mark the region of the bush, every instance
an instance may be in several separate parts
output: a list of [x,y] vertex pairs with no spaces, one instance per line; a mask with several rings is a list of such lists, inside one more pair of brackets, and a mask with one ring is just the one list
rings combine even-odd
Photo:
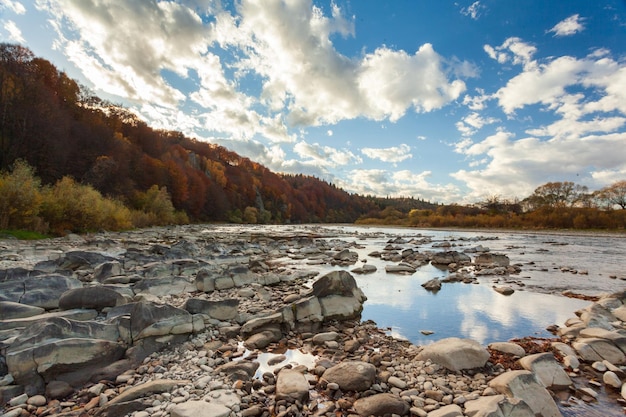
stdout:
[[103,230],[119,230],[130,229],[133,225],[130,210],[121,203],[115,200],[105,198],[96,190],[90,186],[77,183],[70,177],[64,177],[53,186],[45,188],[43,192],[43,201],[41,207],[41,214],[49,224],[51,232],[62,234],[68,231],[81,233],[85,232]]
[[44,226],[39,215],[41,200],[41,183],[39,178],[35,177],[34,173],[34,169],[21,159],[15,162],[12,172],[0,174],[0,229],[27,229],[39,231],[43,231]]

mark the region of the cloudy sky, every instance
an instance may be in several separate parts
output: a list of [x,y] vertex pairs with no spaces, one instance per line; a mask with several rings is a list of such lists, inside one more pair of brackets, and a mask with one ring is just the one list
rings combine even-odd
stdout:
[[626,2],[622,0],[530,0],[518,1],[334,0],[0,0],[0,42],[21,43],[103,97],[132,109],[153,127],[182,131],[185,135],[225,146],[277,172],[310,174],[329,181],[351,192],[384,196],[412,196],[439,202],[475,202],[490,196],[526,198],[536,187],[550,181],[572,181],[594,190],[626,177]]

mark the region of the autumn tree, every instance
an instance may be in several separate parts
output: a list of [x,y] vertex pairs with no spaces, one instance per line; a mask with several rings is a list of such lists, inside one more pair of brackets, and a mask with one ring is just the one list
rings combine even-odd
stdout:
[[553,208],[573,206],[581,200],[581,199],[588,191],[587,187],[566,181],[567,182],[549,182],[536,188],[532,195],[524,201],[530,210],[544,207],[548,207]]
[[620,206],[622,209],[626,209],[626,180],[622,180],[616,182],[609,186],[605,187],[598,191],[598,197],[602,200],[607,202],[609,207],[616,205]]

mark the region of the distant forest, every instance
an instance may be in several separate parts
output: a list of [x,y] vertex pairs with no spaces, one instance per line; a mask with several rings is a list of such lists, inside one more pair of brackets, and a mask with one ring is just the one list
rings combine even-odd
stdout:
[[223,147],[186,137],[181,132],[153,129],[124,107],[101,100],[46,60],[34,56],[30,50],[19,45],[2,43],[0,47],[0,229],[25,229],[57,234],[105,229],[114,230],[136,227],[192,222],[277,223],[349,223],[399,225],[423,227],[475,227],[625,229],[626,219],[626,180],[593,192],[571,182],[547,183],[523,200],[509,201],[493,196],[473,205],[442,205],[416,198],[385,198],[352,194],[313,176],[278,174]]

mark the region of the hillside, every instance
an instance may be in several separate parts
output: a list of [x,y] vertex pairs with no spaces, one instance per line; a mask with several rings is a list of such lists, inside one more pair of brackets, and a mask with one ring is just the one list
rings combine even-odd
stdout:
[[46,60],[33,56],[31,51],[18,45],[0,44],[0,112],[0,171],[9,171],[17,159],[25,160],[35,171],[44,184],[53,184],[67,175],[82,184],[90,185],[105,196],[117,199],[130,207],[137,204],[137,196],[154,186],[166,188],[176,209],[185,212],[192,221],[226,221],[255,223],[314,222],[353,222],[362,215],[379,210],[392,201],[350,194],[318,178],[301,175],[280,175],[223,147],[189,138],[178,132],[152,129],[127,109],[99,99]]

